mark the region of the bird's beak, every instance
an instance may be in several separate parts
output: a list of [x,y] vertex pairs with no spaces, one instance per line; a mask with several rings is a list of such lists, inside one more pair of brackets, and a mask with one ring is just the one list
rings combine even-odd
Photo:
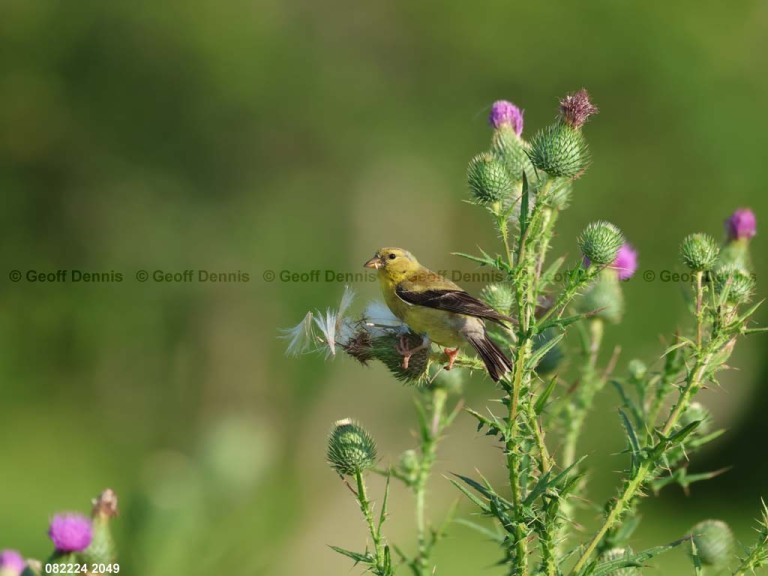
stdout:
[[379,269],[382,266],[381,261],[378,256],[374,256],[374,257],[368,260],[364,265],[365,268]]

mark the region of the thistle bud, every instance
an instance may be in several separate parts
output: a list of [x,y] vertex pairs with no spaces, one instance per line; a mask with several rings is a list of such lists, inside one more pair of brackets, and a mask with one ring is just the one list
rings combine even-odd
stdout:
[[412,484],[416,479],[420,465],[418,456],[415,450],[410,449],[402,453],[399,462],[399,471],[408,482]]
[[0,576],[20,576],[25,569],[26,563],[21,555],[17,551],[8,549],[0,552]]
[[647,366],[642,360],[634,359],[629,362],[628,367],[628,371],[631,378],[636,381],[640,381],[644,379],[647,373]]
[[404,356],[397,350],[402,337],[410,350],[416,348],[423,343],[422,337],[409,331],[404,337],[393,334],[387,334],[373,339],[371,345],[371,355],[382,362],[393,375],[398,380],[407,384],[421,385],[427,378],[430,361],[430,350],[427,346],[415,352],[409,358],[407,367],[404,366]]
[[342,476],[351,476],[363,473],[374,466],[377,456],[375,442],[368,432],[357,423],[349,419],[345,419],[336,422],[329,437],[327,457],[329,465]]
[[683,241],[681,245],[681,254],[684,264],[693,271],[699,272],[710,270],[716,261],[719,253],[719,249],[715,240],[711,236],[701,233],[695,233],[687,236]]
[[488,284],[483,288],[480,294],[482,300],[498,311],[504,314],[509,314],[515,300],[512,288],[509,284],[501,283]]
[[469,187],[473,195],[478,202],[489,204],[503,200],[511,196],[513,192],[514,182],[503,163],[491,153],[482,153],[473,158],[469,164],[467,176]]
[[[601,556],[601,562],[610,562],[625,558],[629,558],[632,554],[632,550],[629,548],[614,547],[604,552]],[[606,576],[640,576],[641,573],[639,568],[634,566],[628,566],[616,569],[606,573]]]
[[715,272],[715,290],[717,294],[721,295],[727,292],[727,302],[736,305],[748,302],[751,296],[755,286],[755,280],[752,274],[735,265],[731,264],[722,267]]
[[523,112],[511,102],[503,100],[498,100],[492,105],[489,117],[489,122],[493,128],[497,129],[510,128],[518,138],[523,130]]
[[88,562],[108,564],[114,562],[116,558],[116,550],[110,527],[110,522],[118,513],[117,507],[118,503],[116,494],[110,489],[106,489],[93,501],[92,518],[93,537],[90,545],[85,552],[85,556]]
[[[542,375],[552,373],[561,363],[565,356],[562,346],[558,343],[547,351],[535,367],[537,374]],[[560,334],[556,328],[549,328],[534,336],[533,341],[533,347],[534,353],[545,346]]]
[[93,533],[91,520],[79,514],[62,514],[55,515],[51,521],[48,534],[52,541],[57,552],[80,552],[86,549],[91,543],[93,537]]
[[528,155],[529,145],[518,136],[511,127],[502,127],[494,132],[492,139],[492,144],[491,151],[505,166],[512,180],[515,182],[521,181],[524,173],[529,175],[533,174],[533,167]]
[[586,140],[579,129],[562,121],[558,121],[537,133],[531,141],[529,156],[534,167],[552,177],[575,178],[580,176],[588,167],[591,161],[591,157]]
[[743,208],[735,211],[725,222],[726,232],[729,240],[739,240],[752,238],[756,233],[756,217],[752,210],[748,208]]
[[604,221],[597,221],[588,225],[578,238],[578,243],[584,257],[592,264],[599,266],[606,266],[614,262],[624,242],[623,236],[620,230],[614,225]]
[[601,271],[597,278],[587,289],[579,300],[577,305],[580,312],[585,313],[594,313],[595,317],[614,324],[621,322],[624,311],[624,299],[620,281],[615,270],[608,268]]
[[616,257],[611,265],[611,267],[617,271],[619,280],[625,281],[630,279],[634,274],[638,267],[638,253],[630,244],[624,243],[619,250]]
[[576,92],[566,95],[560,102],[560,109],[563,122],[577,129],[582,127],[590,117],[598,113],[599,109],[591,103],[588,93],[584,88]]
[[697,524],[692,528],[691,532],[697,552],[702,564],[710,566],[722,566],[728,563],[731,559],[733,553],[734,543],[734,536],[729,527],[725,522],[718,520],[705,520]]

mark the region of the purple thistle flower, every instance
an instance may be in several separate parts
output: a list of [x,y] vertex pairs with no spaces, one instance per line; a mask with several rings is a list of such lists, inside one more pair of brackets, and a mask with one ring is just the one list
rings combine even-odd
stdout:
[[16,550],[7,549],[0,552],[0,573],[10,576],[20,576],[26,566],[26,564],[22,556]]
[[756,217],[752,210],[748,208],[743,208],[735,211],[726,221],[726,231],[730,240],[747,239],[753,237],[756,233]]
[[624,243],[619,250],[615,259],[612,265],[612,267],[618,271],[618,276],[620,280],[627,280],[633,276],[638,267],[638,253],[628,243]]
[[88,548],[93,538],[91,520],[86,517],[79,514],[62,514],[54,516],[51,522],[48,534],[53,542],[56,550],[64,552],[78,552]]
[[585,124],[589,117],[598,113],[598,108],[591,103],[588,93],[584,88],[574,93],[566,95],[560,102],[560,108],[563,120],[572,127],[579,128]]
[[493,103],[489,117],[489,122],[493,128],[499,128],[508,125],[512,127],[518,137],[523,132],[523,112],[516,106],[508,101],[500,100]]

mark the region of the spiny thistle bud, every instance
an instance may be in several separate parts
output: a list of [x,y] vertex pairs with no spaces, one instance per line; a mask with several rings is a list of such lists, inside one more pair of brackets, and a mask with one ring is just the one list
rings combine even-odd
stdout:
[[702,233],[695,233],[687,236],[683,241],[681,245],[681,254],[684,264],[691,270],[698,272],[710,270],[716,261],[719,253],[719,249],[715,240],[709,235]]
[[578,239],[578,243],[584,257],[592,264],[599,266],[606,266],[614,262],[624,241],[621,231],[614,225],[604,221],[598,221],[589,224],[580,235]]
[[26,563],[21,555],[17,551],[8,549],[0,552],[0,576],[20,576],[25,569]]
[[534,171],[529,156],[529,145],[518,136],[511,127],[502,127],[494,132],[492,140],[492,152],[505,166],[512,180],[516,182],[522,181],[523,173],[529,174],[529,180]]
[[727,241],[720,252],[718,263],[722,265],[734,265],[748,271],[752,271],[752,264],[749,252],[749,245],[751,238],[756,234],[756,219],[754,213],[748,208],[736,210],[726,222]]
[[[408,366],[404,368],[404,357],[398,350],[398,346],[401,342],[401,337],[395,334],[388,334],[372,340],[371,355],[382,362],[399,381],[409,384],[421,384],[427,379],[430,356],[430,347],[421,348],[409,357]],[[423,341],[422,337],[409,331],[405,336],[405,342],[409,349],[414,349],[421,345]]]
[[729,241],[730,240],[751,239],[756,233],[756,218],[754,213],[750,208],[737,209],[726,221],[725,226]]
[[725,522],[718,520],[705,520],[697,524],[692,528],[691,532],[697,552],[702,564],[712,566],[722,566],[728,563],[731,559],[734,546],[734,536],[729,527]]
[[53,542],[55,549],[59,552],[80,552],[86,549],[91,543],[93,536],[92,525],[91,520],[79,514],[62,514],[55,515],[51,521],[48,534]]
[[593,105],[589,99],[589,95],[585,88],[576,92],[566,95],[560,102],[561,117],[565,123],[575,128],[579,128],[584,125],[589,118],[598,113],[598,108]]
[[350,419],[344,419],[336,422],[329,437],[327,457],[329,465],[342,476],[351,476],[363,473],[374,466],[377,456],[375,442],[368,432],[357,423]]
[[746,302],[750,299],[755,286],[755,280],[752,274],[741,268],[736,265],[726,265],[718,269],[715,274],[715,290],[717,294],[724,294],[727,290],[727,302],[731,304],[741,304]]
[[118,501],[115,492],[110,489],[105,489],[93,502],[92,516],[93,538],[91,544],[85,552],[85,556],[88,562],[110,564],[116,559],[116,550],[110,527],[110,520],[118,514]]
[[469,164],[467,176],[470,189],[477,201],[488,204],[503,200],[511,196],[514,184],[513,180],[504,164],[491,153],[482,153],[473,158]]
[[418,455],[415,450],[409,449],[402,453],[399,462],[399,471],[408,482],[411,483],[415,482],[420,465]]
[[591,157],[586,140],[580,130],[564,122],[559,121],[536,133],[531,142],[529,156],[534,167],[553,177],[574,178],[579,177],[589,166]]
[[516,136],[520,136],[523,130],[523,112],[510,101],[500,100],[493,103],[489,117],[489,122],[492,127],[496,129],[507,127],[511,128],[514,132]]
[[495,283],[487,285],[483,288],[480,294],[482,300],[498,311],[504,314],[508,314],[514,303],[514,296],[511,285],[503,283]]
[[637,381],[643,380],[647,373],[647,366],[642,360],[634,359],[629,362],[628,367],[628,371],[631,378]]
[[[565,355],[561,345],[558,343],[547,351],[535,367],[536,372],[540,375],[552,373],[561,363]],[[534,353],[545,346],[560,334],[556,328],[549,328],[534,336],[533,341],[533,347]]]
[[[629,548],[624,548],[616,547],[608,550],[603,553],[600,558],[602,562],[610,562],[625,558],[631,557],[633,551]],[[607,576],[640,576],[641,573],[639,568],[634,566],[628,566],[616,569],[606,573]]]
[[601,271],[594,283],[591,284],[579,300],[577,305],[580,312],[585,313],[594,313],[595,317],[615,324],[621,321],[624,311],[624,299],[620,281],[615,270],[608,268]]

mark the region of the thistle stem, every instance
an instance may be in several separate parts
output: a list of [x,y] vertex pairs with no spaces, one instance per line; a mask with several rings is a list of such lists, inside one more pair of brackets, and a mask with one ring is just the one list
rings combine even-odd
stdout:
[[421,450],[422,456],[414,488],[416,503],[416,516],[418,549],[413,568],[416,576],[426,576],[430,571],[429,565],[433,542],[428,537],[427,532],[426,509],[426,488],[436,456],[437,445],[445,422],[445,409],[447,397],[447,391],[441,388],[435,388],[432,394],[432,416],[429,428],[425,425],[422,440]]
[[[610,528],[617,522],[658,463],[654,460],[645,460],[638,467],[634,475],[626,484],[621,495],[612,505],[606,518],[601,527],[593,537],[571,571],[571,576],[579,575],[597,546]],[[709,351],[705,356],[698,359],[694,368],[690,373],[685,386],[661,431],[662,435],[667,436],[678,422],[679,418],[688,404],[692,396],[700,387],[709,363],[714,355],[714,351]]]
[[378,569],[383,571],[385,566],[385,560],[384,549],[380,533],[375,523],[372,513],[371,504],[367,496],[367,489],[362,472],[356,472],[355,476],[357,485],[357,497],[359,505],[369,529],[375,552],[376,565]]

